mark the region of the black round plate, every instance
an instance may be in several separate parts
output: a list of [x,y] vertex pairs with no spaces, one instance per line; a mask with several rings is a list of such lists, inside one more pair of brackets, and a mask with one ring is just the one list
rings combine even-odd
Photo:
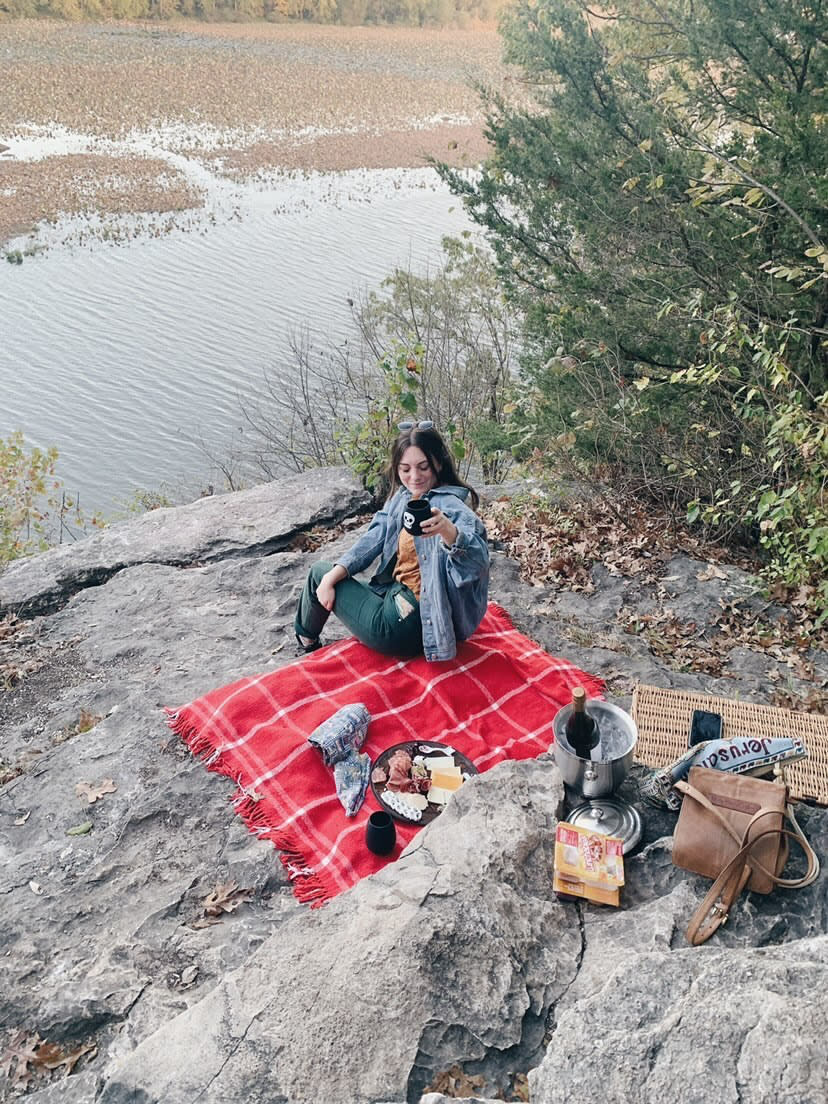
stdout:
[[[464,773],[473,774],[479,773],[477,768],[467,757],[457,750],[449,751],[449,745],[433,741],[409,740],[392,746],[381,753],[372,763],[372,773],[378,767],[386,769],[392,755],[399,750],[406,751],[413,759],[415,755],[452,754],[455,763]],[[372,777],[371,784],[372,792],[383,810],[387,811],[399,823],[421,826],[429,823],[442,813],[444,806],[430,803],[424,811],[419,821],[410,820],[398,813],[383,802],[382,795],[385,789],[385,783],[375,784]],[[429,748],[423,752],[422,748]]]

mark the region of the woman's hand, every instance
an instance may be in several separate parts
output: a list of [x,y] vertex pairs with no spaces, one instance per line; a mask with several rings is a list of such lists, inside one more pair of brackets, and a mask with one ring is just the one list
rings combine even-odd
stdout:
[[335,564],[333,568],[323,575],[317,588],[316,595],[318,602],[330,613],[334,608],[336,584],[347,577],[347,570],[341,565]]
[[458,529],[443,512],[436,507],[432,507],[432,516],[421,523],[422,535],[428,537],[437,536],[441,537],[445,545],[450,546],[454,544],[457,538]]

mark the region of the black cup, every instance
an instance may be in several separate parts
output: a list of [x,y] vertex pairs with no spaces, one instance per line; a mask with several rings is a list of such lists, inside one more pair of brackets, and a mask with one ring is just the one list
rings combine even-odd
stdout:
[[380,857],[392,853],[396,843],[396,831],[394,822],[390,814],[383,811],[371,813],[367,824],[365,840],[369,850]]
[[431,515],[432,509],[430,502],[426,499],[410,499],[406,506],[403,515],[403,527],[412,535],[421,535],[422,531],[421,526],[423,521],[427,520]]

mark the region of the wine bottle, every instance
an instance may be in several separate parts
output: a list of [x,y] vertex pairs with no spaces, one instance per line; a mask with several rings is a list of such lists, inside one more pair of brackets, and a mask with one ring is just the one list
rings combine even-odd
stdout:
[[567,741],[575,754],[579,757],[588,760],[592,758],[592,751],[598,745],[600,736],[596,721],[586,710],[586,690],[582,687],[574,687],[572,693],[572,711],[567,720],[565,729]]

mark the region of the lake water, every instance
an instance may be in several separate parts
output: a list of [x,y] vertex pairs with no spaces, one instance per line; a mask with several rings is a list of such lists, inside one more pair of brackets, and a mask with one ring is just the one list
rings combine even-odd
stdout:
[[38,235],[47,248],[19,265],[0,266],[0,437],[21,428],[29,445],[56,446],[60,454],[59,474],[87,511],[112,512],[137,489],[153,489],[163,484],[192,493],[217,478],[199,440],[217,457],[230,449],[241,425],[240,404],[257,399],[266,372],[291,373],[290,335],[307,325],[317,341],[341,341],[352,332],[347,298],[374,287],[398,264],[423,269],[439,260],[441,238],[470,226],[461,207],[430,169],[365,171],[281,179],[270,188],[251,187],[236,193],[232,213],[209,214],[154,237],[151,221],[135,239],[116,245],[106,242],[90,220],[67,223]]

